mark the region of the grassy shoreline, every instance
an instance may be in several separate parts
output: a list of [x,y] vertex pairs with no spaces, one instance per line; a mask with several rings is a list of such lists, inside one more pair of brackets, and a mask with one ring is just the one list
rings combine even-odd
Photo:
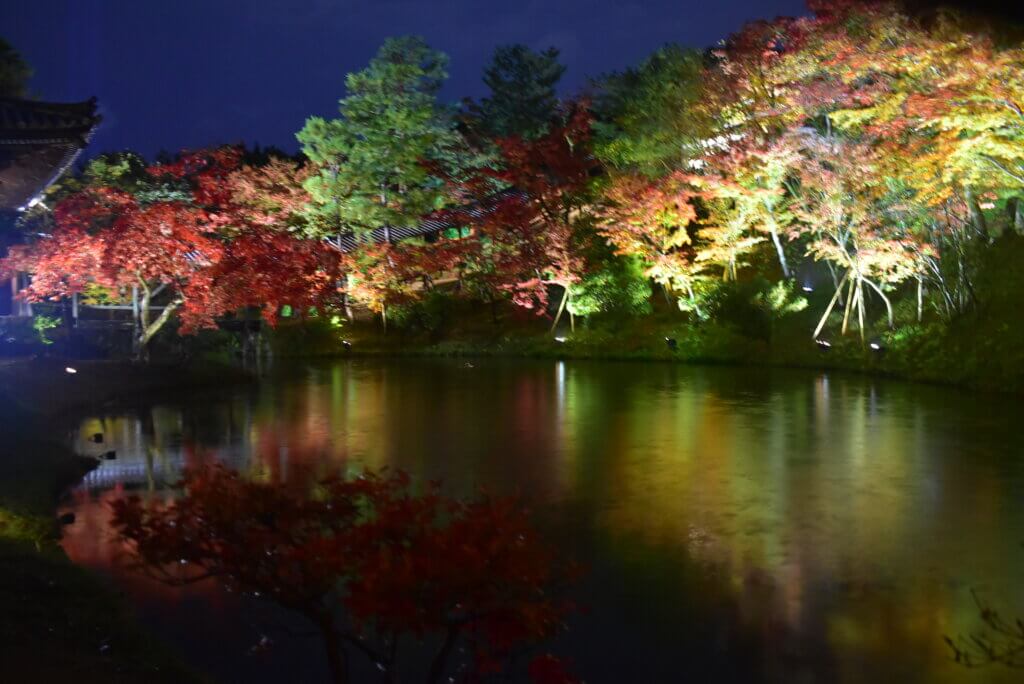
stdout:
[[708,322],[695,326],[679,319],[678,315],[625,320],[604,320],[578,326],[575,332],[560,328],[557,334],[547,330],[543,319],[503,320],[498,324],[463,318],[438,330],[394,329],[385,334],[377,321],[363,319],[335,329],[314,321],[285,325],[269,334],[274,355],[287,358],[332,357],[488,357],[663,362],[850,372],[875,377],[1011,394],[1024,393],[1024,342],[1015,335],[993,334],[983,325],[968,324],[952,330],[927,325],[907,326],[895,332],[885,332],[862,343],[857,335],[827,337],[828,346],[812,341],[807,321],[796,318],[772,331],[769,339],[749,337],[729,326]]

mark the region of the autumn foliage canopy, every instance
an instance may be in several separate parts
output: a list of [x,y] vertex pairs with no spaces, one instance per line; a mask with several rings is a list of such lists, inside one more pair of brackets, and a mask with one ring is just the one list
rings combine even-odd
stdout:
[[[342,681],[347,651],[356,650],[389,672],[398,666],[397,640],[405,636],[437,645],[427,678],[432,683],[448,672],[459,672],[465,681],[504,669],[510,656],[557,633],[574,606],[553,593],[574,576],[575,570],[559,562],[553,549],[539,539],[524,508],[515,499],[484,496],[468,501],[444,497],[436,483],[415,494],[405,473],[366,473],[354,479],[328,479],[318,482],[310,493],[299,493],[280,485],[249,481],[221,466],[208,466],[185,473],[182,496],[169,506],[149,505],[136,497],[115,501],[114,528],[133,546],[140,569],[171,584],[212,578],[234,590],[265,598],[307,616],[323,633],[336,678]],[[558,669],[550,658],[541,658],[533,667],[545,682],[574,680],[550,678]],[[469,661],[455,663],[457,645],[468,653]]]

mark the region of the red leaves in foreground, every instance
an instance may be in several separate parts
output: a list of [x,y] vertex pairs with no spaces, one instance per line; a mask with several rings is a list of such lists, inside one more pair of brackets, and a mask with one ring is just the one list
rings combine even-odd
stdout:
[[[385,671],[394,671],[400,635],[439,643],[426,681],[434,682],[456,668],[465,682],[502,670],[513,654],[558,632],[574,605],[554,597],[550,590],[570,579],[575,571],[559,566],[553,549],[538,539],[526,512],[514,499],[483,496],[467,502],[444,497],[435,483],[421,493],[412,492],[407,474],[367,474],[358,478],[321,480],[310,496],[297,495],[278,485],[248,481],[224,467],[214,466],[186,472],[183,497],[165,507],[149,506],[135,496],[114,503],[114,527],[134,548],[140,567],[164,582],[185,583],[212,577],[234,590],[262,596],[307,616],[320,630],[327,644],[336,681],[344,681],[346,647],[355,646]],[[530,663],[530,676],[538,682],[575,682],[550,655]],[[472,658],[453,668],[457,644]]]

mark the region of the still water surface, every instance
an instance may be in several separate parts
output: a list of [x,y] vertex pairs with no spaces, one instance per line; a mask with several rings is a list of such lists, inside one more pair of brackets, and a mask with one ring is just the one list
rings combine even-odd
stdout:
[[[522,494],[536,503],[548,532],[568,554],[590,567],[578,593],[588,612],[573,619],[570,632],[552,646],[587,682],[761,681],[766,682],[1011,682],[1024,676],[1003,669],[965,670],[953,663],[941,637],[977,627],[972,588],[1011,614],[1024,614],[1024,412],[1016,399],[860,378],[802,372],[583,362],[352,361],[279,369],[258,385],[168,397],[84,420],[73,440],[82,454],[116,448],[119,457],[95,470],[73,495],[77,521],[66,529],[65,547],[75,561],[110,574],[136,603],[143,620],[200,668],[226,681],[316,681],[327,674],[318,642],[274,635],[275,647],[254,654],[250,647],[269,631],[266,608],[206,586],[170,590],[122,568],[122,550],[109,534],[107,502],[129,490],[164,499],[183,466],[217,459],[269,480],[300,483],[331,472],[386,466],[403,469],[421,479],[442,479],[451,493],[470,493],[480,486]],[[98,431],[108,436],[102,448],[86,440]]]

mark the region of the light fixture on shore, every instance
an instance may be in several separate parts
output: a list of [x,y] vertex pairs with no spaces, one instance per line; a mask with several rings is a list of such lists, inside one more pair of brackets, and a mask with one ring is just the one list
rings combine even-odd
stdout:
[[554,338],[556,342],[560,343],[564,343],[566,342],[568,338],[563,336],[558,336]]
[[65,372],[68,374],[76,374],[78,370],[74,368],[69,366],[65,368]]

